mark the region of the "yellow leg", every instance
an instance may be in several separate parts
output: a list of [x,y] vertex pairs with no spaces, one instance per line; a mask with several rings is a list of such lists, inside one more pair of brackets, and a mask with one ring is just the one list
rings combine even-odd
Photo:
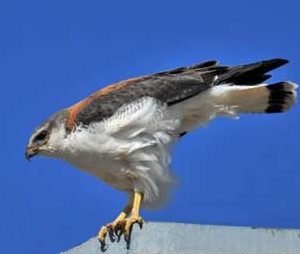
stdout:
[[108,232],[109,234],[109,230],[114,230],[115,232],[115,229],[119,223],[125,220],[131,210],[133,203],[132,197],[130,201],[121,213],[117,216],[113,222],[101,227],[101,228],[97,236],[102,245],[105,245],[105,239]]
[[132,216],[136,216],[139,217],[139,212],[142,200],[142,194],[138,192],[135,192],[134,195],[133,202],[132,206],[131,213]]
[[[105,239],[108,233],[110,234],[111,238],[114,238],[113,234],[116,234],[118,238],[119,236],[118,231],[122,232],[120,234],[124,233],[124,237],[125,241],[129,244],[132,228],[135,223],[137,223],[141,226],[139,227],[142,228],[143,221],[139,214],[140,207],[142,200],[142,194],[138,192],[135,192],[130,200],[128,204],[124,209],[113,222],[106,225],[101,228],[98,234],[98,238],[101,244],[103,250],[104,249],[105,249],[106,244],[105,243]],[[127,215],[130,213],[130,216]]]
[[134,194],[133,203],[131,211],[131,215],[127,218],[126,218],[124,230],[124,238],[125,240],[129,245],[132,228],[135,223],[139,224],[140,228],[142,228],[143,221],[139,214],[141,204],[142,200],[142,194],[138,192],[135,192]]
[[132,202],[130,202],[118,216],[111,224],[114,226],[118,226],[117,225],[119,222],[124,220],[128,215],[130,211],[132,206]]

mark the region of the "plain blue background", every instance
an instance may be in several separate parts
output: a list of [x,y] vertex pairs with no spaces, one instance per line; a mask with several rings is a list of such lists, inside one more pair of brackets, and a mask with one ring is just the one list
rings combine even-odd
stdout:
[[[300,51],[299,6],[296,0],[276,1],[161,1],[4,1],[0,5],[0,62],[1,110],[0,154],[1,158],[0,181],[0,240],[2,253],[53,253],[70,248],[95,235],[101,225],[113,219],[125,204],[125,195],[116,191],[94,178],[74,169],[65,162],[41,157],[29,164],[24,158],[24,149],[33,128],[55,111],[68,106],[107,84],[131,77],[216,58],[225,64],[239,64],[268,58],[281,57],[289,59],[292,63],[273,72],[275,76],[271,81],[287,80],[300,81]],[[300,228],[300,152],[299,147],[300,109],[298,105],[288,113],[272,115],[244,115],[237,121],[222,119],[216,120],[206,128],[187,135],[175,148],[172,166],[180,181],[168,205],[159,211],[142,211],[145,220],[269,227]]]

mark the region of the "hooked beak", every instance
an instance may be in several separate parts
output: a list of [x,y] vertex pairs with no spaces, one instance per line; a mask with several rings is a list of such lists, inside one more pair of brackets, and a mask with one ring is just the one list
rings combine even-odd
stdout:
[[35,156],[38,152],[38,147],[34,146],[27,146],[26,149],[25,153],[25,157],[29,162],[31,158]]

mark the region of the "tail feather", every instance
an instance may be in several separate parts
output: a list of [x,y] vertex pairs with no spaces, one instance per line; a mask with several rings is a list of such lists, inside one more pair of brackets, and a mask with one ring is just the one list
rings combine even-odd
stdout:
[[297,85],[291,82],[281,82],[273,84],[266,86],[269,92],[268,105],[268,106],[265,111],[267,113],[276,113],[283,112],[287,111],[290,107],[294,105],[296,98],[296,91]]
[[241,113],[276,113],[283,112],[287,111],[290,107],[294,105],[296,100],[296,93],[297,85],[288,81],[284,81],[286,82],[282,82],[271,84],[262,84],[254,86],[226,86],[225,91],[219,102],[224,105],[228,106],[235,107],[236,112]]
[[184,117],[182,125],[178,130],[181,136],[198,126],[202,126],[213,119],[218,116],[235,116],[240,113],[275,113],[284,112],[291,108],[296,103],[297,85],[288,81],[270,84],[264,82],[272,76],[268,72],[281,66],[289,62],[284,59],[271,59],[249,64],[230,67],[231,66],[220,66],[214,61],[175,70],[189,74],[198,75],[203,83],[208,84],[212,84],[210,88],[184,101],[173,108],[174,112],[184,112]]

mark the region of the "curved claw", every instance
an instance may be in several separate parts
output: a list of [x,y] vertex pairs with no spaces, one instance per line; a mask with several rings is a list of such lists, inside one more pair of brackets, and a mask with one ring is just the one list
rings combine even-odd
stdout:
[[107,246],[106,242],[105,241],[106,236],[108,232],[108,227],[106,226],[102,226],[102,227],[99,232],[97,238],[98,236],[98,239],[101,245],[101,251],[106,251],[108,247]]
[[106,251],[108,247],[105,241],[106,240],[101,240],[98,238],[99,241],[101,246],[100,247],[102,252],[105,252]]
[[116,237],[115,233],[114,228],[110,227],[108,227],[108,234],[111,241],[112,242],[116,241]]
[[134,224],[138,224],[140,229],[142,229],[144,220],[139,216],[131,216],[129,217],[119,221],[116,223],[111,223],[106,225],[101,228],[98,234],[98,239],[101,245],[101,251],[103,252],[107,250],[108,246],[105,241],[106,236],[108,235],[111,241],[111,242],[120,241],[122,235],[124,234],[124,239],[127,245],[127,249],[131,248],[130,247],[131,235]]
[[143,220],[140,216],[138,217],[132,217],[126,218],[126,223],[124,229],[124,239],[127,244],[127,249],[131,248],[130,247],[130,243],[132,230],[135,223],[137,223],[139,226],[141,230],[143,225]]
[[144,220],[140,217],[138,221],[137,222],[137,223],[139,226],[141,230],[143,227]]
[[114,229],[114,233],[117,239],[117,242],[119,242],[124,231],[125,223],[124,219],[123,221],[119,221],[115,226]]

